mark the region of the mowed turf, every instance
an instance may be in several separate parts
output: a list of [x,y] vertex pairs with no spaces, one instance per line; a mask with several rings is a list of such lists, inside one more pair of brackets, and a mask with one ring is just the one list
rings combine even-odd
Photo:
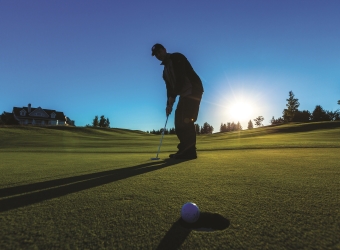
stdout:
[[[168,160],[168,154],[176,148],[176,136],[165,135],[159,161],[150,161],[156,155],[160,137],[133,131],[115,129],[18,127],[14,128],[0,128],[0,249],[340,249],[340,123],[320,123],[316,124],[298,124],[256,129],[239,133],[229,133],[198,136],[198,159],[189,161]],[[202,212],[217,213],[231,221],[227,229],[210,232],[187,229],[178,224],[181,206],[188,201],[193,201],[199,206]]]

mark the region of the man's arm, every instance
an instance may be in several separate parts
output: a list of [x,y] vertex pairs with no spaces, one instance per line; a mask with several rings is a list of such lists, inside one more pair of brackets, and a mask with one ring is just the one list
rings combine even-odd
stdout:
[[186,68],[189,63],[187,59],[183,54],[179,53],[173,53],[172,61],[173,65],[173,69],[176,77],[176,82],[175,91],[176,93],[180,93],[185,84],[186,74]]
[[169,97],[167,101],[166,112],[166,114],[167,116],[171,114],[173,107],[174,101],[175,103],[175,98]]
[[174,91],[170,86],[170,85],[166,80],[163,72],[163,78],[165,82],[167,91],[167,95],[166,110],[166,115],[170,115],[171,114],[173,105],[176,99],[177,95]]

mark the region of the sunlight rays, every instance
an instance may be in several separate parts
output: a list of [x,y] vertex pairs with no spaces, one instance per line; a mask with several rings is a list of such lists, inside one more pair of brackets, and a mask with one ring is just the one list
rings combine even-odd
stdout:
[[268,81],[265,76],[260,75],[234,76],[228,78],[226,72],[223,77],[214,84],[213,92],[210,92],[209,98],[203,98],[202,102],[210,105],[210,116],[215,116],[215,125],[219,120],[219,124],[231,122],[240,122],[243,128],[246,129],[249,121],[254,119],[265,112],[267,105],[265,105],[268,90],[263,88],[264,83]]

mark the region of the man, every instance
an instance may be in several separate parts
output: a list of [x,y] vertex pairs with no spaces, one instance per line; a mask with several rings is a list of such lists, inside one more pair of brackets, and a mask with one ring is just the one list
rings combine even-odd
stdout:
[[197,120],[201,98],[204,90],[200,79],[185,56],[180,53],[168,53],[163,45],[157,43],[152,48],[152,55],[162,62],[161,65],[164,65],[163,76],[166,85],[167,93],[167,97],[166,116],[170,115],[172,111],[173,105],[178,94],[180,96],[175,113],[175,128],[176,134],[179,140],[178,149],[177,153],[168,155],[170,158],[183,159],[197,159],[196,146],[196,134],[194,122]]

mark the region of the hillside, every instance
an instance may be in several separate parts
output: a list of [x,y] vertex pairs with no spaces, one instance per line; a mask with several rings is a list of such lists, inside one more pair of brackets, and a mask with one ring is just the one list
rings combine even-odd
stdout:
[[[121,153],[138,152],[156,152],[159,144],[160,135],[152,135],[139,131],[111,128],[113,129],[81,127],[59,127],[55,126],[47,127],[19,126],[12,127],[8,126],[0,128],[0,151],[45,151],[49,152],[53,151],[72,152],[117,152]],[[319,122],[317,123],[305,123],[289,124],[277,126],[269,126],[236,132],[222,133],[218,133],[210,135],[197,135],[197,150],[237,149],[266,148],[301,147],[340,147],[340,122]],[[163,151],[174,151],[178,142],[176,135],[165,135],[162,146]]]

